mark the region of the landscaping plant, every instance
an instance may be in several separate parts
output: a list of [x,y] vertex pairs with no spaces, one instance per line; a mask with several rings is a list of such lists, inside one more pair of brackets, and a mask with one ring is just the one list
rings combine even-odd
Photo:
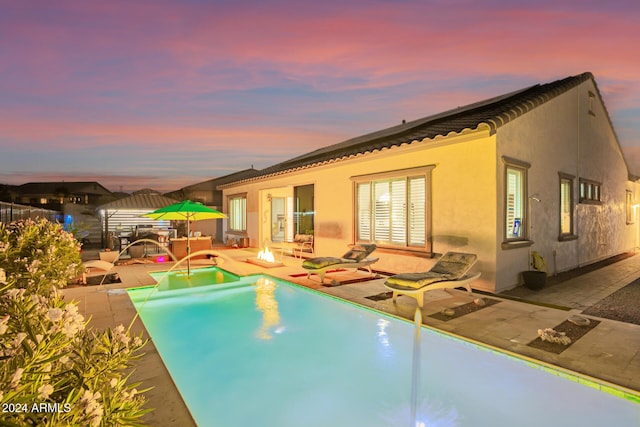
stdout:
[[81,268],[78,242],[58,225],[44,220],[37,221],[28,220],[8,225],[0,224],[0,426],[42,425],[47,426],[129,426],[142,425],[140,419],[148,410],[143,408],[145,399],[138,384],[130,384],[131,362],[142,355],[140,351],[145,344],[140,336],[133,336],[122,326],[104,331],[90,330],[74,302],[65,302],[59,290],[71,279],[77,276]]

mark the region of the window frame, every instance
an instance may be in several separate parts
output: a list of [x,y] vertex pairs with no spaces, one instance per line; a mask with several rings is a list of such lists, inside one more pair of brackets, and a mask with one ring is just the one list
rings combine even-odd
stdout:
[[[247,192],[243,193],[240,193],[229,195],[227,197],[228,214],[227,227],[227,232],[231,234],[246,234],[247,230]],[[235,206],[233,202],[235,200],[243,200],[244,202],[240,208],[245,210],[241,214],[240,222],[241,228],[232,228],[235,224],[234,213]]]
[[631,225],[635,223],[635,213],[633,191],[629,190],[625,190],[625,204],[626,224]]
[[[502,223],[501,227],[503,236],[502,249],[512,249],[524,246],[529,246],[533,244],[529,239],[529,217],[528,180],[528,174],[531,164],[527,162],[506,156],[502,156],[503,166],[503,208]],[[522,231],[520,236],[516,237],[508,237],[507,233],[508,215],[508,180],[509,170],[517,171],[521,173],[521,185],[522,199],[520,228]]]
[[[353,197],[353,229],[354,242],[359,243],[375,242],[378,247],[402,251],[423,252],[432,253],[431,222],[431,172],[436,165],[429,165],[420,167],[394,170],[350,177],[353,185],[352,193]],[[404,244],[393,243],[392,237],[387,241],[376,241],[375,234],[375,204],[374,193],[375,183],[387,182],[390,187],[393,181],[404,180],[404,193],[405,201],[403,209],[403,222],[405,227]],[[423,212],[418,214],[420,218],[424,217],[424,231],[423,244],[411,244],[411,231],[412,211],[410,206],[411,180],[424,178],[424,207]],[[369,233],[369,240],[360,239],[360,193],[359,189],[361,184],[368,184],[369,188],[368,208],[369,213],[365,214],[369,221],[368,227]]]
[[[558,186],[559,194],[559,205],[558,209],[559,219],[558,223],[559,228],[558,241],[574,240],[578,238],[575,233],[575,221],[574,217],[575,207],[575,191],[574,187],[575,181],[575,176],[570,174],[559,172],[559,188]],[[569,232],[563,232],[563,223],[562,218],[565,213],[563,210],[563,202],[562,193],[563,183],[568,183],[569,193]]]
[[583,178],[579,178],[579,203],[584,204],[602,205],[602,183],[597,181],[592,180]]

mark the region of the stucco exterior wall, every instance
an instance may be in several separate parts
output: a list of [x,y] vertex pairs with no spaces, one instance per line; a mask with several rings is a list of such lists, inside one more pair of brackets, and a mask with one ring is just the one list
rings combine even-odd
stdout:
[[[626,224],[625,191],[629,185],[626,165],[596,88],[590,80],[557,97],[502,127],[497,130],[497,148],[498,192],[500,201],[504,191],[502,155],[531,163],[528,173],[528,195],[537,197],[541,202],[530,200],[530,240],[534,241],[533,246],[502,250],[504,205],[501,201],[498,206],[497,265],[497,291],[515,287],[519,282],[519,273],[528,268],[530,250],[535,250],[543,256],[551,274],[588,264],[633,248],[637,231],[634,225]],[[559,240],[560,197],[559,172],[574,176],[573,191],[574,240]],[[602,191],[601,204],[579,204],[579,178],[600,182]]]
[[[632,191],[634,203],[640,200],[640,184],[629,182],[626,164],[596,87],[592,81],[586,81],[498,128],[494,135],[483,125],[477,130],[397,147],[298,171],[255,180],[225,188],[223,202],[227,211],[227,195],[247,193],[247,233],[253,246],[263,246],[271,222],[269,196],[293,197],[293,186],[313,184],[315,204],[315,251],[317,256],[338,256],[346,251],[347,246],[355,242],[354,197],[353,177],[419,167],[431,166],[431,241],[434,254],[451,250],[476,253],[480,257],[477,266],[483,277],[473,285],[477,288],[500,292],[520,284],[520,272],[529,269],[530,253],[533,249],[543,255],[551,275],[636,248],[639,242],[638,221],[627,221],[626,189]],[[528,195],[541,201],[531,202],[528,227],[530,246],[504,245],[504,156],[528,163]],[[375,254],[381,258],[375,268],[392,273],[424,271],[435,262],[425,252],[419,253],[381,248]],[[573,177],[573,237],[560,239],[560,173]],[[602,184],[601,204],[578,203],[580,177]],[[638,215],[635,208],[633,216],[636,220]]]
[[[431,201],[433,252],[443,253],[449,250],[473,252],[479,255],[478,267],[483,273],[482,281],[476,285],[486,289],[493,289],[495,257],[496,180],[494,139],[485,131],[393,148],[317,167],[233,186],[223,190],[225,207],[227,195],[247,192],[248,230],[252,246],[259,246],[264,234],[260,228],[268,225],[262,216],[270,216],[267,194],[293,194],[293,186],[311,184],[315,185],[315,251],[317,256],[338,256],[347,251],[347,245],[354,243],[354,186],[351,178],[355,176],[433,165],[431,176]],[[427,270],[432,264],[434,259],[400,251],[379,249],[375,255],[381,257],[375,268],[394,273]]]

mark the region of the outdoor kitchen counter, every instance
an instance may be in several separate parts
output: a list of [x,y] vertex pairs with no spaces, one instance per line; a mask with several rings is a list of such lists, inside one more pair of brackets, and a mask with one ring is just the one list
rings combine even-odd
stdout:
[[[212,241],[211,236],[203,236],[201,237],[193,237],[189,239],[189,243],[192,253],[203,250],[212,250]],[[179,259],[184,258],[187,254],[187,238],[178,238],[170,240],[169,250]],[[192,259],[206,258],[206,254],[201,256],[193,257]]]

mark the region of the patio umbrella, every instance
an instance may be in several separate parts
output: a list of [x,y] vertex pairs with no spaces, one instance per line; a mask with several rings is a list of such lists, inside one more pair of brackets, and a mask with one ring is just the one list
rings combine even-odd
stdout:
[[157,220],[183,220],[187,221],[187,265],[188,275],[190,275],[190,258],[188,258],[190,254],[190,222],[201,220],[222,218],[226,218],[226,215],[216,210],[210,208],[198,202],[193,202],[189,200],[185,200],[171,205],[160,208],[150,213],[142,215]]

